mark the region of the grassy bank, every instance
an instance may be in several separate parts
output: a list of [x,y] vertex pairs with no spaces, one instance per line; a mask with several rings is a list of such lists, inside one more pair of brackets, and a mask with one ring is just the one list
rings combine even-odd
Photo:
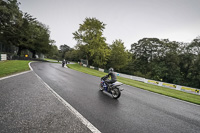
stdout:
[[17,73],[24,71],[30,70],[28,64],[30,61],[14,60],[10,60],[6,61],[0,61],[0,77],[2,77]]
[[[197,104],[199,104],[200,106],[200,96],[198,95],[188,93],[176,90],[163,87],[153,85],[144,83],[143,82],[135,81],[130,79],[119,77],[117,77],[119,82],[121,82],[125,84],[139,88],[150,91],[164,95],[168,96],[182,100]],[[83,67],[77,64],[68,64],[67,66],[72,69],[85,73],[99,77],[102,77],[106,75],[106,73],[102,72],[92,69],[85,67]]]

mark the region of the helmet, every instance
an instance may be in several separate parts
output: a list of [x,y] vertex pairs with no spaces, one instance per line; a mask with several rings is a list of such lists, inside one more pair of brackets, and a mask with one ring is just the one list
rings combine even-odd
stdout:
[[109,68],[109,72],[113,72],[115,70],[113,68]]

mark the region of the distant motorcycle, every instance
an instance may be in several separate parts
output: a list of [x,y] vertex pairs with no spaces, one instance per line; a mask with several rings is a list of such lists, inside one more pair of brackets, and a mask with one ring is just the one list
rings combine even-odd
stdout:
[[65,61],[62,61],[62,67],[66,66],[65,65]]
[[106,78],[107,79],[107,76],[105,76],[101,78],[101,82],[99,86],[100,91],[104,91],[110,94],[111,94],[114,99],[118,99],[121,95],[121,91],[125,90],[122,88],[121,89],[121,85],[122,85],[124,84],[120,82],[116,82],[109,85],[110,89],[109,90],[111,91],[108,91],[108,87],[106,83],[105,82]]

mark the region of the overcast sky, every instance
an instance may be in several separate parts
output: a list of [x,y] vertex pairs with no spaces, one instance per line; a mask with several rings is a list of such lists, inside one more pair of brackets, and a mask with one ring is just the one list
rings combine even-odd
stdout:
[[126,48],[130,49],[131,44],[137,42],[141,39],[145,37],[155,37],[161,39],[168,39],[171,41],[187,42],[191,42],[195,38],[200,35],[200,0],[18,0],[21,4],[19,9],[30,14],[34,17],[39,21],[49,26],[51,33],[51,39],[55,40],[58,47],[58,49],[60,45],[66,44],[72,48],[77,44],[73,37],[72,33],[78,30],[80,24],[82,24],[86,17],[94,17],[105,24],[106,24],[105,30],[103,32],[103,36],[106,37],[106,42],[110,44],[116,39],[120,39],[123,41]]

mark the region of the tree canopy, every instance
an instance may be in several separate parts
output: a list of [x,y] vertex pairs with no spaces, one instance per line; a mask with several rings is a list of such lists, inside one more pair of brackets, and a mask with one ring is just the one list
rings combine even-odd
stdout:
[[112,67],[117,71],[118,71],[122,68],[126,66],[131,59],[131,56],[129,56],[129,52],[125,49],[124,44],[122,41],[123,40],[118,39],[120,40],[115,40],[111,46],[110,45],[111,49],[111,55],[109,61],[108,66]]
[[105,41],[106,41],[105,37],[103,37],[103,31],[105,28],[105,24],[97,19],[95,18],[86,18],[83,23],[84,24],[80,24],[79,30],[73,33],[75,41],[76,39],[77,41],[77,49],[79,49],[84,56],[83,57],[89,61],[89,64],[94,65],[100,67],[102,67],[107,64],[107,60],[108,60],[110,54],[110,50],[108,46]]
[[33,54],[33,58],[35,58],[36,53],[42,53],[44,54],[49,52],[50,46],[51,45],[50,32],[47,26],[38,21],[37,19],[32,17],[31,15],[27,13],[23,13],[23,12],[19,10],[19,3],[15,0],[10,0],[4,1],[0,0],[0,18],[1,16],[0,23],[0,41],[5,45],[13,45],[17,47],[18,47],[18,53],[16,53],[20,56],[22,50],[26,49],[32,52]]

